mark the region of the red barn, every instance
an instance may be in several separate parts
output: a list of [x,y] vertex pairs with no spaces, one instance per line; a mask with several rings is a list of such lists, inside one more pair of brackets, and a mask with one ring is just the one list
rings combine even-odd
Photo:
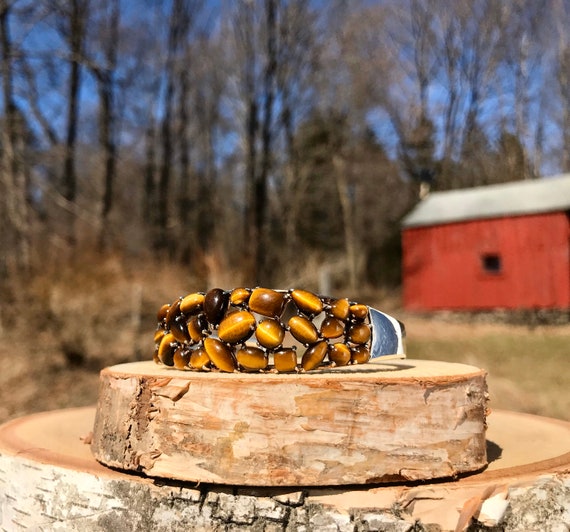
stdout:
[[428,194],[403,220],[402,244],[403,248],[403,305],[409,310],[431,310],[442,309],[471,310],[499,308],[512,309],[570,309],[570,173],[563,176]]

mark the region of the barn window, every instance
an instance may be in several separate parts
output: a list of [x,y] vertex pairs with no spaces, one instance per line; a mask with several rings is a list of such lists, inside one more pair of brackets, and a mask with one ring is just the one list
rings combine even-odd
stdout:
[[484,272],[492,274],[499,274],[502,270],[502,265],[501,256],[498,254],[486,254],[482,256],[482,265]]

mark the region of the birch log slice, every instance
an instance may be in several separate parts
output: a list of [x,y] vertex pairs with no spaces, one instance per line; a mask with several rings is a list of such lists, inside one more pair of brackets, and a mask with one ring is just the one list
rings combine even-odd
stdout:
[[[449,482],[300,488],[294,487],[240,487],[161,480],[108,468],[95,461],[87,444],[95,416],[95,407],[45,412],[16,419],[0,426],[0,531],[23,530],[95,532],[156,532],[244,530],[337,530],[343,532],[358,530],[410,530],[413,524],[444,532],[462,529],[457,523],[467,524],[472,516],[492,527],[501,519],[500,529],[507,531],[536,530],[566,530],[570,497],[570,423],[515,412],[494,411],[490,417],[488,435],[489,465],[485,470]],[[492,513],[495,522],[483,519]]]
[[117,365],[101,371],[100,391],[91,449],[96,459],[107,466],[141,472],[149,476],[191,481],[250,486],[298,486],[364,484],[450,477],[482,469],[486,464],[486,390],[485,371],[472,366],[432,361],[406,360],[388,363],[360,365],[301,374],[257,374],[181,371],[145,362]]

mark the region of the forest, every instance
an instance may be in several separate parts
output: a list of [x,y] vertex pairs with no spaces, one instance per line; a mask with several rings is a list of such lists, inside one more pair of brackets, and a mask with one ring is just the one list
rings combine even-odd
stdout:
[[0,118],[0,289],[5,306],[26,294],[31,279],[87,260],[92,265],[109,256],[136,263],[175,264],[203,286],[215,283],[315,286],[323,274],[333,287],[398,286],[400,219],[430,190],[447,190],[570,172],[570,2],[566,0],[380,0],[376,1],[258,0],[0,0],[1,91]]

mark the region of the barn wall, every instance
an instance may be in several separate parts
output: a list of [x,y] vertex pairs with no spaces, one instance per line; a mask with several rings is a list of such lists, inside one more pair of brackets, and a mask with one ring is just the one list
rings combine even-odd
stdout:
[[[462,222],[430,227],[407,228],[403,232],[403,260],[404,306],[410,310],[515,308],[570,308],[570,233],[569,218],[566,213],[548,213],[544,214]],[[492,271],[497,265],[500,260],[500,271]],[[484,264],[485,255],[488,261]]]

